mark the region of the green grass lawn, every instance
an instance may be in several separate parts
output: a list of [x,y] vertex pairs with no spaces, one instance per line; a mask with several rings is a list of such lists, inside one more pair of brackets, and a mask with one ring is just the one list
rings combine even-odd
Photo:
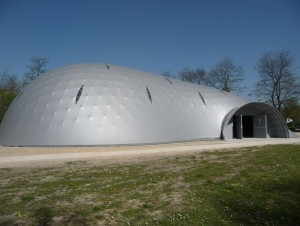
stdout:
[[143,161],[135,161],[131,163],[97,165],[84,162],[70,162],[54,168],[24,168],[0,169],[0,225],[172,225],[300,225],[300,145],[277,145],[270,146],[197,153],[167,157],[157,157]]

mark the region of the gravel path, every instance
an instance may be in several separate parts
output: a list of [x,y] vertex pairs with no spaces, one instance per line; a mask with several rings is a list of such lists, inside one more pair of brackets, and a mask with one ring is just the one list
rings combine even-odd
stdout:
[[159,156],[167,156],[174,155],[213,150],[228,149],[236,148],[257,146],[277,144],[295,144],[300,145],[300,135],[298,132],[298,137],[287,139],[282,138],[262,139],[253,138],[247,139],[235,139],[223,141],[219,140],[201,141],[155,145],[126,146],[110,147],[0,147],[0,168],[17,167],[33,167],[54,166],[52,165],[73,161],[87,161],[99,163],[133,161],[138,161]]

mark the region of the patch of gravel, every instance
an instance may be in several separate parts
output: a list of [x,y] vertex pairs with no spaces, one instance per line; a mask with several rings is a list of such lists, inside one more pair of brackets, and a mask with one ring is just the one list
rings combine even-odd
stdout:
[[8,147],[0,146],[0,168],[23,167],[50,167],[68,162],[81,161],[86,161],[90,164],[105,164],[125,162],[137,162],[164,156],[172,156],[186,154],[192,154],[197,152],[229,149],[258,146],[277,144],[300,144],[300,133],[295,133],[299,136],[296,138],[274,138],[268,139],[248,138],[246,139],[218,140],[198,141],[166,144],[148,145],[122,146],[100,147]]

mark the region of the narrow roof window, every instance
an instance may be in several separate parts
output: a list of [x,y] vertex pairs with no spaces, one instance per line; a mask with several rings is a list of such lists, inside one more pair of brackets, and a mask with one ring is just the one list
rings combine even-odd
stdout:
[[205,99],[204,99],[202,95],[198,90],[198,93],[200,97],[201,98],[203,103],[206,105]]
[[151,94],[147,86],[146,87],[147,92],[148,96],[148,97],[151,103],[152,103],[152,99]]
[[15,103],[20,97],[23,92],[21,91],[14,100]]
[[171,80],[167,77],[166,78],[165,76],[166,80],[168,80],[170,84],[173,84]]
[[227,96],[227,93],[223,90],[218,90],[221,92],[225,95]]
[[83,86],[85,85],[82,85],[78,91],[76,97],[75,103],[76,105],[79,100],[81,96],[83,90]]

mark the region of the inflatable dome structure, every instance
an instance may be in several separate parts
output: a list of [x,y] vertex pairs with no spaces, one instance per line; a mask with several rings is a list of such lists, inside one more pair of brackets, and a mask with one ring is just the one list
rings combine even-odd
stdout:
[[46,73],[35,79],[32,83],[25,87],[15,99],[6,113],[0,126],[0,145],[13,146],[26,146],[111,145],[162,143],[190,140],[205,139],[225,139],[249,137],[289,137],[289,133],[284,119],[279,112],[267,104],[259,103],[251,103],[237,96],[209,87],[201,86],[127,68],[104,64],[83,64],[64,67]]

